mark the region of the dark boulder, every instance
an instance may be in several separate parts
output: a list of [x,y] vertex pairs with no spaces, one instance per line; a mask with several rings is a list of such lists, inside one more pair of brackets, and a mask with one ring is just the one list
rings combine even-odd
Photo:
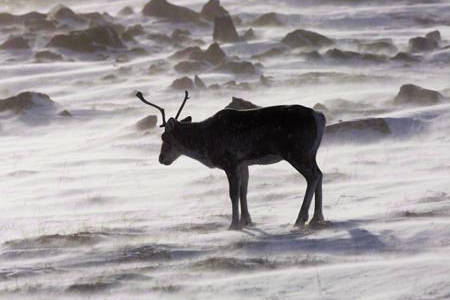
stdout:
[[243,98],[232,97],[232,101],[224,108],[227,109],[234,109],[239,110],[252,109],[259,108],[261,107],[257,105],[252,103],[252,102],[242,99]]
[[174,68],[177,72],[184,73],[197,73],[201,72],[205,70],[209,67],[209,65],[202,61],[182,61],[175,65]]
[[390,41],[386,40],[381,40],[379,41],[378,41],[362,44],[359,46],[359,50],[363,52],[377,53],[388,54],[393,54],[398,52],[398,48]]
[[0,49],[9,50],[21,50],[30,49],[30,47],[28,41],[22,37],[16,36],[10,36],[9,39],[2,44],[0,45]]
[[198,75],[195,75],[194,80],[195,88],[198,89],[205,89],[206,87],[205,83],[204,83]]
[[63,56],[59,54],[46,50],[38,52],[35,54],[35,58],[38,62],[53,61],[59,61],[63,60]]
[[226,57],[226,55],[224,52],[217,43],[213,43],[204,51],[192,51],[189,57],[190,59],[197,60],[203,60],[208,62],[214,65],[217,65],[223,62]]
[[252,75],[257,73],[256,67],[250,62],[246,61],[237,62],[235,61],[226,61],[220,65],[215,69],[216,71],[233,73],[234,74],[252,74]]
[[262,60],[267,58],[279,56],[287,52],[287,48],[285,47],[275,47],[277,48],[272,48],[268,50],[258,54],[252,56],[253,59],[257,59]]
[[214,25],[213,38],[215,41],[228,42],[235,42],[239,41],[239,37],[230,15],[225,15],[227,16],[217,17],[214,20]]
[[86,19],[76,14],[74,11],[67,7],[63,5],[59,4],[50,11],[47,16],[47,20],[52,21],[56,21],[59,23],[68,24],[72,23],[73,24],[82,24],[87,23]]
[[441,35],[439,31],[437,30],[427,33],[425,37],[428,39],[434,40],[438,42],[438,43],[441,42]]
[[281,41],[283,43],[287,45],[292,48],[304,47],[313,48],[319,48],[329,46],[335,44],[332,40],[327,37],[317,33],[310,31],[299,29],[287,34]]
[[433,90],[425,89],[419,86],[411,84],[406,84],[401,86],[400,91],[394,99],[394,104],[401,105],[430,105],[437,104],[443,101],[444,96],[438,92]]
[[200,56],[203,52],[200,47],[196,46],[192,46],[178,51],[171,55],[170,58],[177,59],[182,59],[193,58],[190,56],[194,53],[200,53]]
[[422,59],[422,57],[417,55],[413,55],[405,52],[400,52],[395,55],[395,56],[391,58],[392,61],[403,62],[411,63],[420,62]]
[[378,63],[386,61],[386,57],[368,53],[360,53],[352,51],[344,51],[336,48],[328,50],[325,54],[325,56],[334,60],[339,61],[350,61],[350,60],[362,62],[373,63]]
[[251,28],[250,27],[247,31],[246,30],[242,36],[242,39],[248,41],[254,39],[256,38],[254,37],[256,37],[253,29]]
[[151,16],[168,19],[173,22],[196,22],[200,21],[200,14],[188,8],[172,4],[165,0],[152,0],[144,6],[142,13],[146,16]]
[[150,115],[140,120],[136,123],[136,128],[141,131],[151,129],[157,126],[157,116],[155,115]]
[[174,80],[170,86],[172,89],[181,90],[190,90],[194,88],[194,82],[188,77],[184,77]]
[[104,50],[108,47],[115,48],[124,48],[124,45],[115,29],[110,26],[101,26],[79,31],[73,31],[66,35],[55,35],[47,46],[51,47],[64,48],[70,50],[81,52],[93,52],[97,50]]
[[17,114],[23,113],[26,110],[38,108],[36,109],[54,109],[56,106],[55,102],[50,99],[48,95],[40,93],[30,92],[24,92],[14,96],[0,100],[0,112],[5,111],[11,111]]
[[415,38],[411,38],[409,41],[409,48],[410,52],[426,52],[431,51],[436,49],[440,46],[439,45],[438,41],[435,40],[430,38],[421,37],[417,37]]
[[124,16],[128,16],[134,14],[134,12],[133,8],[129,6],[126,6],[122,8],[118,13],[118,15]]
[[216,17],[223,17],[229,15],[228,11],[220,5],[220,1],[218,0],[209,0],[203,7],[201,11],[201,15],[206,19],[213,22]]

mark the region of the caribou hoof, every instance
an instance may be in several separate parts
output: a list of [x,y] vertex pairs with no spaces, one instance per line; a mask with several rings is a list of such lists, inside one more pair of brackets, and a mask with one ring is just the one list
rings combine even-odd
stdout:
[[308,219],[308,216],[303,216],[301,217],[299,216],[296,221],[294,225],[296,227],[301,228],[305,227],[305,225]]
[[231,223],[230,227],[229,225],[229,230],[240,230],[241,228],[240,224],[236,222],[235,223]]
[[241,227],[245,227],[250,226],[253,224],[251,220],[250,216],[245,216],[247,217],[241,217],[239,224]]
[[308,225],[311,228],[316,229],[320,229],[329,227],[333,224],[329,221],[327,221],[322,218],[313,218]]

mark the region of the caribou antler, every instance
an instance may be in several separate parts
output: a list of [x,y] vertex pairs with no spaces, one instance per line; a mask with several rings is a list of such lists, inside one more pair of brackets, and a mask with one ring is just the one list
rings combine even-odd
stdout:
[[185,92],[185,96],[183,101],[176,115],[175,119],[178,120],[178,118],[186,102],[189,98],[187,89]]
[[164,127],[166,126],[165,113],[164,109],[159,106],[149,102],[148,101],[144,99],[143,95],[139,90],[136,94],[137,97],[143,102],[148,105],[152,106],[156,108],[161,112],[162,116],[162,122],[163,122],[160,126],[160,127]]

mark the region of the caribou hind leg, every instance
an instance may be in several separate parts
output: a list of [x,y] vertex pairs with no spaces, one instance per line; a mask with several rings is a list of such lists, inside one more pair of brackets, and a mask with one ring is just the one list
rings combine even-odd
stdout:
[[315,201],[314,214],[312,219],[310,222],[311,225],[318,225],[323,223],[324,222],[324,218],[322,210],[322,180],[323,176],[321,171],[320,170],[317,165],[317,169],[320,175],[316,186],[315,195]]
[[240,228],[239,223],[239,204],[240,182],[240,175],[239,168],[234,168],[225,170],[228,180],[229,184],[229,194],[232,205],[232,221],[229,228],[231,230],[236,230]]
[[294,226],[303,227],[309,218],[308,213],[312,198],[316,190],[317,185],[321,182],[322,174],[317,165],[315,161],[315,156],[305,161],[304,158],[299,157],[298,159],[294,158],[288,159],[288,162],[298,171],[304,176],[307,182],[307,186],[303,202],[297,219]]
[[240,205],[241,211],[240,226],[243,227],[250,225],[252,223],[249,211],[248,212],[247,199],[247,191],[248,187],[249,171],[248,166],[245,165],[240,167]]

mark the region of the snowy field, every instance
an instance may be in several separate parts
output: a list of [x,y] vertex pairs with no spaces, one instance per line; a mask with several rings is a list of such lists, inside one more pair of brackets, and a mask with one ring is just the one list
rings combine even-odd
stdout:
[[[255,33],[246,40],[218,43],[229,61],[251,62],[248,72],[178,56],[172,54],[194,45],[206,50],[213,41],[213,23],[203,17],[189,22],[143,15],[142,10],[148,1],[134,0],[62,1],[0,0],[0,107],[0,299],[450,299],[450,2],[445,0],[365,1],[337,0],[300,1],[286,0],[251,1],[221,0],[221,5],[230,13],[240,37],[251,27]],[[324,216],[331,223],[321,228],[293,228],[306,188],[306,180],[287,163],[250,167],[248,202],[254,225],[238,231],[227,230],[232,218],[226,177],[222,170],[210,169],[184,156],[169,167],[158,164],[162,129],[151,125],[140,129],[135,124],[149,115],[159,115],[157,111],[139,101],[134,95],[140,89],[147,99],[165,107],[167,116],[174,116],[182,100],[185,87],[170,87],[176,78],[198,75],[208,88],[189,87],[190,97],[182,114],[200,122],[226,106],[234,95],[260,106],[297,103],[324,111],[329,126],[318,154],[318,162],[324,174],[323,194]],[[94,41],[92,51],[78,40],[66,47],[53,37],[98,26],[108,27],[110,38],[103,47]],[[295,47],[280,41],[297,28],[321,34],[332,42]],[[206,1],[176,1],[170,2],[200,12]],[[43,93],[13,98],[23,92]],[[60,2],[71,9],[55,8]],[[420,36],[417,46],[409,40]],[[261,14],[276,13],[260,19]]]

